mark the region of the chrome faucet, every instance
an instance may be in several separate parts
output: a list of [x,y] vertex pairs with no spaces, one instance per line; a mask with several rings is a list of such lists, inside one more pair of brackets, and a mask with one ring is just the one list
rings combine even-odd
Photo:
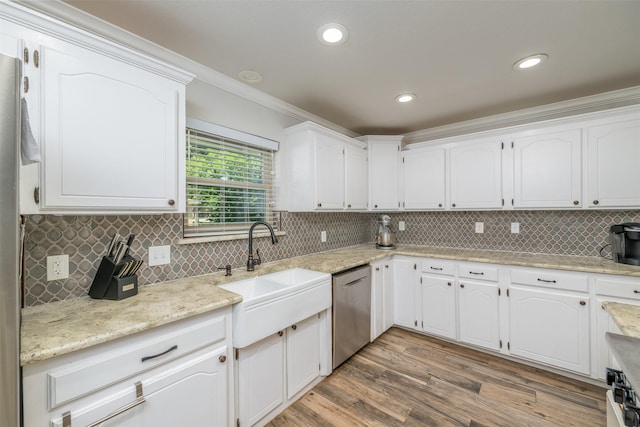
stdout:
[[271,225],[265,222],[259,221],[252,224],[249,230],[249,235],[248,252],[249,252],[247,264],[247,271],[253,271],[256,264],[260,265],[261,261],[260,258],[254,261],[253,254],[253,232],[254,228],[258,225],[263,225],[267,227],[271,235],[272,244],[276,244],[278,241],[274,231]]

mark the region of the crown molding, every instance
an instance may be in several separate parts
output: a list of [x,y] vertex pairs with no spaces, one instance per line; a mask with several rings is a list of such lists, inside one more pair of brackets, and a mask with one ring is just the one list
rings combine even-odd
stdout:
[[190,73],[194,74],[196,79],[230,93],[253,102],[281,114],[299,121],[312,121],[335,131],[351,137],[359,136],[359,134],[297,107],[219,72],[127,31],[89,14],[61,1],[18,0],[16,3],[77,28],[144,54],[185,70]]
[[568,100],[536,107],[518,110],[512,112],[500,114],[412,132],[405,134],[404,142],[410,144],[457,136],[494,130],[573,116],[616,108],[640,104],[640,85],[629,88]]

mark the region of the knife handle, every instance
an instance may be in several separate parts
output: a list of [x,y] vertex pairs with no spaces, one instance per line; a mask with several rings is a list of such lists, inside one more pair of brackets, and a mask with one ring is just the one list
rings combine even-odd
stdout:
[[126,244],[127,247],[125,252],[123,256],[127,256],[129,254],[129,250],[135,238],[135,234],[129,234]]

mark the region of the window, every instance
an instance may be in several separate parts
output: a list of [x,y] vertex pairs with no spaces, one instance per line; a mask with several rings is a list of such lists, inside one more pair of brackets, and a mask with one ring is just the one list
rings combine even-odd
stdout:
[[183,228],[185,237],[246,233],[254,221],[265,221],[275,225],[273,208],[275,204],[273,179],[274,169],[274,149],[278,146],[276,142],[189,118],[187,131],[186,164],[187,205]]

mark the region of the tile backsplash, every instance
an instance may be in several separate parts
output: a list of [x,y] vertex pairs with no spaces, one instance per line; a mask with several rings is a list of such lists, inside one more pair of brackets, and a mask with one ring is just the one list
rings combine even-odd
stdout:
[[[146,262],[138,274],[140,285],[209,273],[230,263],[233,268],[245,268],[247,253],[247,240],[239,240],[181,245],[176,243],[182,238],[182,216],[177,214],[162,215],[100,216],[73,216],[31,215],[26,217],[24,270],[25,268],[25,307],[86,295],[100,260],[113,234],[117,232],[124,237],[130,233],[137,234],[130,254]],[[452,247],[583,256],[597,256],[599,249],[606,243],[609,224],[631,221],[640,222],[640,211],[493,211],[489,212],[390,212],[393,228],[397,230],[398,221],[405,221],[406,231],[398,231],[397,244],[411,244],[441,247]],[[266,238],[255,239],[253,248],[259,248],[263,259],[270,261],[334,249],[373,241],[377,227],[376,220],[380,214],[364,213],[292,213],[282,212],[281,227],[286,233],[275,246]],[[69,254],[69,279],[46,282],[46,256]],[[171,245],[171,263],[167,265],[148,267],[148,247],[160,245]],[[520,234],[510,234],[510,222],[520,222]],[[484,234],[474,232],[474,222],[484,222]],[[320,231],[327,231],[327,243],[320,243]]]

